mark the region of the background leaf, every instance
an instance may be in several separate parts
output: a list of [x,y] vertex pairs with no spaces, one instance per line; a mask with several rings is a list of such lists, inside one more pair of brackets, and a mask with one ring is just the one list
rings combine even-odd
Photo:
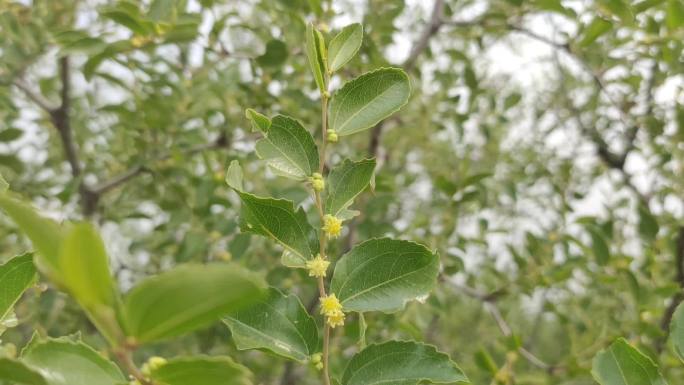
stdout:
[[7,315],[26,289],[34,283],[37,277],[36,271],[33,262],[32,254],[28,253],[21,256],[14,257],[1,266],[0,264],[0,321]]
[[251,385],[251,374],[249,370],[243,366],[236,363],[228,357],[218,357],[196,356],[192,357],[175,358],[169,361],[157,369],[152,371],[151,375],[151,379],[167,385]]
[[29,204],[23,202],[17,198],[12,197],[7,193],[0,193],[0,206],[29,238],[38,254],[35,260],[38,267],[45,273],[55,278],[54,271],[58,270],[59,262],[58,262],[61,243],[62,231],[61,227],[54,221],[39,215],[36,212]]
[[353,58],[361,46],[363,38],[363,29],[362,25],[358,23],[354,23],[343,28],[332,40],[329,45],[328,56],[328,67],[330,72],[334,72],[340,69],[346,63]]
[[595,380],[601,385],[666,385],[665,381],[662,377],[656,364],[649,358],[633,347],[623,338],[619,338],[606,349],[599,352],[594,358],[593,363],[592,374]]
[[86,223],[79,223],[71,225],[62,242],[60,254],[60,274],[71,293],[83,306],[91,308],[100,305],[113,306],[115,302],[115,285],[110,273],[108,257],[102,240],[99,234],[92,224]]
[[243,191],[244,188],[243,183],[243,171],[238,161],[236,160],[232,160],[226,172],[225,177],[225,181],[228,186],[238,191]]
[[424,246],[410,241],[383,238],[368,240],[356,246],[341,258],[336,265],[331,283],[331,291],[336,294],[343,306],[344,310],[361,312],[374,311],[390,312],[402,309],[408,301],[428,295],[434,286],[438,272],[439,258]]
[[42,374],[48,385],[120,385],[126,381],[118,367],[113,363],[103,357],[90,347],[79,341],[75,341],[66,337],[62,338],[32,341],[23,352],[21,359]]
[[370,385],[389,384],[414,385],[426,383],[455,384],[460,383],[466,384],[470,382],[458,366],[445,354],[437,351],[434,346],[413,342],[390,341],[381,344],[369,346],[354,356],[345,369],[341,381],[341,385]]
[[334,94],[330,104],[329,120],[330,128],[336,131],[341,136],[349,135],[369,128],[391,115],[407,103],[410,93],[410,85],[408,77],[403,70],[395,68],[383,68],[365,74],[348,82]]
[[164,339],[180,335],[206,326],[218,320],[227,313],[256,302],[262,297],[264,285],[263,281],[255,275],[236,266],[225,264],[211,264],[207,265],[184,265],[145,280],[132,289],[126,297],[124,302],[127,324],[130,335],[135,337],[140,343]]
[[46,385],[48,384],[40,373],[36,370],[19,361],[5,357],[0,357],[0,383],[6,380],[9,384],[28,385]]
[[305,362],[318,349],[318,335],[317,326],[313,318],[309,315],[299,299],[294,295],[287,296],[276,289],[271,288],[267,298],[255,304],[232,313],[223,320],[230,329],[238,349],[264,349],[287,358]]
[[671,322],[670,329],[670,337],[675,351],[683,363],[684,361],[684,303],[680,303],[675,311]]

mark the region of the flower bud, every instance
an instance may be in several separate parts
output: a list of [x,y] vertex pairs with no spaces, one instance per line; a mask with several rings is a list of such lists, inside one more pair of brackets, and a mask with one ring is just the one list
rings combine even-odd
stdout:
[[322,175],[319,173],[313,173],[309,180],[314,190],[319,192],[324,190],[325,188],[325,182]]
[[148,360],[141,368],[141,372],[147,377],[151,376],[152,372],[160,368],[167,363],[167,360],[161,357],[155,356],[151,356]]
[[335,130],[329,129],[327,131],[327,141],[333,143],[339,142],[338,141],[338,135]]

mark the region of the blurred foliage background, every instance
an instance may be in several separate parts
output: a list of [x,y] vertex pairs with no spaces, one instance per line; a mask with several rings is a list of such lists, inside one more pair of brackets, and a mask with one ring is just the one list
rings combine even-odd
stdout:
[[[378,157],[375,190],[356,204],[364,213],[348,226],[331,254],[339,256],[355,241],[386,235],[419,241],[440,252],[443,268],[438,289],[426,300],[429,306],[411,305],[396,315],[367,315],[367,341],[419,338],[450,354],[476,384],[591,384],[591,357],[618,336],[624,336],[658,362],[671,384],[684,379],[684,371],[665,341],[673,308],[684,298],[684,6],[681,0],[288,0],[20,1],[0,0],[0,171],[14,190],[31,199],[42,211],[58,219],[90,218],[101,225],[119,284],[125,290],[140,279],[186,261],[233,260],[266,274],[272,285],[297,292],[305,301],[316,296],[313,284],[302,272],[281,267],[277,247],[237,230],[239,203],[223,181],[227,163],[236,158],[245,166],[251,190],[311,205],[305,189],[273,177],[253,153],[255,138],[244,116],[245,108],[297,116],[313,133],[320,123],[316,90],[302,45],[306,22],[313,21],[329,35],[352,21],[364,23],[365,40],[359,54],[341,76],[348,79],[378,66],[399,65],[410,73],[414,90],[409,106],[366,134],[344,139],[339,150],[353,158]],[[186,353],[228,353],[254,370],[260,384],[315,384],[318,380],[313,370],[261,352],[237,352],[225,327],[219,325],[181,340],[148,348],[139,355]],[[33,329],[54,336],[82,331],[90,344],[105,346],[75,304],[64,295],[42,284],[29,292],[15,309],[20,325],[5,332],[2,342],[23,346]],[[333,371],[339,371],[358,347],[359,323],[352,320],[333,336]],[[4,216],[0,218],[0,261],[27,250],[29,243]]]

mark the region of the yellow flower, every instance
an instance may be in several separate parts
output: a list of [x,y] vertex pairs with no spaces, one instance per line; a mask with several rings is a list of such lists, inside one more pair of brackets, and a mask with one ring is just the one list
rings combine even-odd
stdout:
[[335,294],[331,294],[326,297],[320,298],[321,308],[321,312],[326,318],[326,323],[333,328],[339,326],[344,325],[345,315],[342,310],[342,306]]
[[147,377],[151,376],[152,372],[158,369],[167,363],[167,360],[161,357],[153,356],[148,359],[148,361],[142,366],[141,371]]
[[313,173],[309,180],[311,183],[314,190],[319,192],[324,190],[325,188],[325,182],[322,175],[319,173]]
[[320,300],[321,309],[320,313],[327,316],[335,314],[342,311],[342,306],[335,294],[331,294],[325,297],[321,297]]
[[342,221],[336,217],[331,215],[324,215],[324,224],[322,229],[328,237],[332,238],[336,238],[340,235],[342,227]]
[[328,324],[331,328],[335,328],[337,326],[343,326],[344,324],[345,314],[341,311],[339,311],[332,314],[327,317],[327,322]]
[[327,141],[333,143],[339,142],[338,141],[338,135],[335,130],[329,129],[327,131]]
[[314,277],[326,277],[326,273],[327,269],[330,264],[330,262],[322,258],[319,254],[312,260],[306,262],[306,267],[308,271],[309,276]]

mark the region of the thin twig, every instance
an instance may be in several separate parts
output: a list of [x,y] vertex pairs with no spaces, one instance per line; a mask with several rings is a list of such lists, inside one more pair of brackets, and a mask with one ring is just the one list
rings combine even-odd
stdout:
[[59,107],[51,112],[52,121],[58,132],[62,143],[67,160],[70,165],[72,174],[74,178],[80,177],[82,170],[78,155],[77,148],[72,130],[70,116],[70,108],[71,104],[70,99],[71,86],[69,57],[65,56],[59,59],[59,68],[61,84],[61,103]]
[[121,348],[113,351],[122,367],[129,373],[129,375],[143,385],[153,385],[142,373],[135,364],[132,357],[132,353],[131,349],[127,348]]
[[59,107],[57,106],[53,106],[53,103],[46,99],[39,93],[35,91],[20,78],[16,78],[12,83],[20,90],[32,101],[38,106],[45,111],[50,114]]
[[[162,162],[163,161],[169,159],[173,156],[173,153],[166,153],[164,154],[136,165],[127,170],[104,181],[97,185],[92,187],[92,191],[98,195],[102,195],[124,184],[130,180],[151,169],[146,164]],[[192,147],[187,150],[182,152],[183,155],[190,156],[206,151],[229,147],[228,142],[222,134],[215,142],[203,144]]]
[[[496,302],[500,295],[491,293],[482,293],[477,290],[467,286],[454,283],[447,280],[451,285],[465,294],[482,302],[484,308],[489,312],[503,335],[509,337],[513,335],[512,329],[503,316]],[[550,374],[554,374],[556,370],[561,369],[561,367],[554,365],[550,365],[539,358],[523,346],[519,346],[517,350],[530,364],[546,371]],[[500,291],[496,291],[493,293],[500,293]]]
[[563,43],[559,43],[528,29],[518,26],[509,24],[507,26],[509,30],[523,34],[533,39],[546,44],[565,53],[577,63],[592,79],[600,91],[600,92],[604,94],[608,100],[618,112],[620,121],[627,127],[633,126],[629,122],[630,118],[608,90],[606,85],[599,73],[595,71],[573,47],[569,42]]
[[[415,66],[420,55],[428,48],[430,40],[439,30],[444,24],[444,0],[435,0],[432,10],[430,19],[419,37],[413,45],[408,56],[401,66],[407,71],[411,71]],[[376,157],[380,143],[380,139],[384,125],[383,121],[373,127],[370,138],[368,153],[372,157]]]
[[678,234],[676,239],[676,243],[674,256],[675,268],[675,282],[679,287],[678,293],[674,294],[661,319],[660,323],[660,327],[664,334],[661,338],[656,341],[656,349],[659,353],[662,351],[669,334],[671,320],[677,307],[684,299],[684,225],[678,228]]

